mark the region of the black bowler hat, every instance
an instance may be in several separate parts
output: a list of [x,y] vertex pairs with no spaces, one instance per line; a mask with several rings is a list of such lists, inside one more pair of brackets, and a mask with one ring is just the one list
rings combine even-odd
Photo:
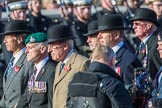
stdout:
[[100,33],[96,30],[98,30],[98,22],[99,21],[95,20],[88,23],[88,33],[84,34],[84,36],[88,36]]
[[27,22],[26,21],[18,20],[13,20],[11,21],[10,21],[5,24],[5,28],[4,33],[0,34],[0,35],[4,35],[14,33],[31,33],[33,32],[29,31],[29,29],[27,25]]
[[147,8],[138,8],[135,12],[135,16],[134,17],[130,19],[130,21],[134,21],[141,20],[148,21],[152,22],[158,26],[159,25],[157,21],[157,17],[156,13],[152,10]]
[[53,42],[64,41],[65,40],[74,39],[74,37],[72,35],[70,30],[68,26],[61,24],[59,25],[54,25],[50,27],[49,28],[47,32],[48,38],[48,43]]
[[119,29],[126,29],[124,26],[123,19],[121,15],[117,14],[111,14],[107,15],[104,15],[99,19],[98,24],[98,31],[110,30]]

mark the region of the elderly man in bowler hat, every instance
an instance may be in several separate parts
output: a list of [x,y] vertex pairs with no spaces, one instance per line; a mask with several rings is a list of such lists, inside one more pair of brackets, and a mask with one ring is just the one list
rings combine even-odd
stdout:
[[117,14],[109,14],[111,15],[106,15],[99,19],[98,27],[99,33],[98,38],[100,42],[101,45],[109,45],[113,50],[116,54],[116,64],[115,64],[118,75],[120,75],[123,80],[126,87],[127,88],[129,88],[133,83],[133,81],[134,69],[141,66],[140,62],[137,58],[132,52],[125,42],[124,42],[123,38],[124,34],[123,30],[125,29],[123,22],[123,20],[121,16]]
[[26,90],[24,94],[22,94],[20,99],[16,108],[27,108],[25,107],[32,108],[52,108],[53,86],[54,77],[55,71],[55,65],[57,64],[50,60],[50,59],[48,55],[48,49],[47,34],[39,32],[37,33],[31,34],[27,37],[25,41],[26,45],[26,51],[25,51],[27,55],[27,61],[30,61],[34,63],[34,67],[32,72],[30,72],[27,89]]
[[159,24],[157,22],[157,16],[155,12],[154,11],[147,8],[140,8],[136,10],[135,15],[131,20],[133,23],[133,27],[135,34],[141,41],[141,42],[136,52],[137,57],[140,59],[144,67],[150,74],[151,77],[154,81],[155,77],[155,76],[160,67],[162,63],[162,59],[161,61],[159,54],[157,50],[157,35],[158,33],[157,28]]
[[72,36],[68,26],[62,25],[54,25],[49,28],[47,32],[48,36],[49,50],[49,54],[50,52],[51,56],[54,61],[58,61],[55,72],[55,77],[53,89],[53,108],[66,108],[66,102],[67,98],[68,86],[69,83],[72,79],[74,74],[79,71],[83,71],[87,69],[87,65],[89,64],[89,60],[85,57],[77,53],[75,49],[74,50],[74,45],[73,41],[74,37]]
[[97,31],[98,29],[98,22],[99,21],[95,20],[88,23],[88,31],[85,35],[84,33],[84,36],[87,36],[87,42],[91,51],[93,51],[96,47],[100,45],[100,43],[97,37],[97,36],[99,32]]
[[13,108],[15,104],[19,101],[20,97],[20,95],[24,92],[26,87],[27,87],[28,75],[31,68],[32,64],[31,62],[27,62],[26,58],[25,49],[25,39],[27,36],[27,34],[32,33],[28,30],[27,23],[27,22],[20,20],[14,20],[9,22],[5,25],[5,29],[4,33],[0,34],[1,36],[4,35],[4,43],[8,51],[14,52],[13,53],[13,55],[4,74],[3,81],[3,85],[4,93],[2,98],[0,102],[0,107],[3,108]]

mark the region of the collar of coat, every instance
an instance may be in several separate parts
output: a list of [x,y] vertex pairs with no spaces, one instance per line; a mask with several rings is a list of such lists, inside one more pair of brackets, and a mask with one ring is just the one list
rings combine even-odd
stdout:
[[105,74],[107,74],[118,79],[123,82],[119,75],[115,72],[116,71],[112,69],[112,68],[105,64],[98,62],[94,61],[96,62],[92,62],[89,66],[88,69],[88,73],[90,71],[91,72],[95,72],[93,73],[97,72]]

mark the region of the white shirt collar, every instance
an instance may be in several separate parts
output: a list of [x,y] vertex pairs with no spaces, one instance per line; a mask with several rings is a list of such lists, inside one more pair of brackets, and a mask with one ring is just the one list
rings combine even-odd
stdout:
[[38,75],[41,70],[45,64],[49,59],[49,57],[47,57],[45,58],[36,65],[35,65],[37,70],[36,73],[35,77],[37,78]]
[[25,51],[26,48],[22,48],[21,50],[14,55],[12,56],[15,58],[13,63],[13,67],[14,66],[20,57]]
[[116,45],[113,47],[112,48],[115,53],[124,45],[124,42],[122,41],[120,42]]
[[145,45],[147,41],[150,37],[151,37],[153,33],[151,33],[142,41]]
[[74,50],[75,49],[71,49],[68,54],[65,58],[63,62],[64,63],[66,63],[69,59],[69,58],[73,52]]

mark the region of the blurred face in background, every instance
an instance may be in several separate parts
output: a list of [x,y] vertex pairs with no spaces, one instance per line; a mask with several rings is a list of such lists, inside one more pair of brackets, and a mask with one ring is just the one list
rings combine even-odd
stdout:
[[40,13],[42,7],[41,4],[41,0],[32,0],[32,9],[34,13]]
[[105,9],[111,11],[115,10],[114,9],[114,7],[112,3],[112,0],[100,0],[101,6]]
[[74,12],[77,18],[81,21],[86,22],[90,19],[91,15],[91,5],[83,5],[85,6],[80,6],[74,7]]
[[58,8],[61,15],[61,17],[63,17],[67,19],[70,18],[72,18],[73,14],[73,6],[71,5],[65,4],[65,6],[59,5],[59,8]]
[[155,1],[150,5],[151,9],[152,9],[156,12],[157,16],[158,16],[162,15],[162,1],[160,0],[159,1]]
[[130,8],[135,9],[139,7],[138,4],[139,1],[137,0],[127,0],[127,4],[129,8],[130,6]]
[[91,51],[93,51],[96,47],[100,45],[99,39],[97,37],[98,34],[93,34],[95,35],[88,36],[87,41],[88,44]]
[[18,10],[13,10],[10,14],[11,19],[14,20],[26,20],[26,10],[24,9],[16,9]]

